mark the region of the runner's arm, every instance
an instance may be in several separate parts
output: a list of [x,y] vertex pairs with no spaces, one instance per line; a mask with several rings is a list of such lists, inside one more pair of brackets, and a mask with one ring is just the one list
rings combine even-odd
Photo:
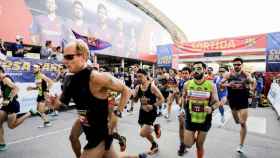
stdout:
[[162,105],[163,101],[164,103],[164,98],[160,91],[155,85],[155,84],[152,83],[151,88],[151,89],[153,93],[157,98],[157,100],[154,104],[155,106],[159,106]]
[[47,88],[48,90],[52,87],[53,83],[53,82],[50,78],[43,74],[41,74],[42,79],[46,81],[47,83]]
[[187,89],[189,81],[188,81],[186,82],[185,82],[183,87],[182,94],[181,103],[180,107],[183,108],[186,103],[187,99]]
[[[128,87],[122,82],[114,77],[108,73],[102,73],[94,72],[92,73],[91,78],[91,84],[95,85],[96,84],[100,85],[100,86],[105,88],[108,90],[110,90],[118,92],[121,94],[121,97],[118,105],[119,107],[118,111],[119,110],[122,112],[125,106],[126,105],[131,94]],[[94,73],[94,76],[93,74]]]
[[216,85],[213,83],[212,84],[211,98],[210,103],[212,110],[212,112],[217,108],[219,107],[219,100],[218,96],[217,89]]

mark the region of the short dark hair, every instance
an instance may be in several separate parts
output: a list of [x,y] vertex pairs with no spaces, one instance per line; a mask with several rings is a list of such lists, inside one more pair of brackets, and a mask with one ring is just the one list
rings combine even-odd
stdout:
[[73,6],[78,5],[79,5],[83,8],[84,8],[83,4],[81,4],[83,3],[77,0],[76,0],[73,2]]
[[5,71],[3,67],[1,65],[0,67],[0,72],[5,73]]
[[201,64],[205,70],[207,66],[204,62],[200,61],[196,61],[198,62],[194,62],[193,65],[193,66],[199,64]]
[[185,66],[187,67],[183,67],[181,71],[188,71],[190,74],[192,71],[189,67]]
[[177,70],[173,68],[168,69],[171,70],[176,74],[177,74]]
[[139,73],[140,73],[146,76],[147,76],[147,72],[145,70],[141,69],[140,69],[136,72]]
[[233,62],[240,61],[242,65],[243,63],[243,59],[239,57],[236,58],[235,59],[234,57]]
[[219,69],[222,68],[226,70],[228,72],[229,71],[228,67],[224,66],[220,66],[222,67],[219,67]]
[[213,71],[213,68],[212,67],[208,67],[207,70]]
[[45,44],[45,46],[49,46],[52,42],[53,41],[47,40]]
[[57,46],[56,49],[57,52],[60,48],[61,50],[61,46]]

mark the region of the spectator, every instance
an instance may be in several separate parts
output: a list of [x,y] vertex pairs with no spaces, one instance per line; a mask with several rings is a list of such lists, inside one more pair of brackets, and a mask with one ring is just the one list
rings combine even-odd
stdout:
[[63,60],[63,54],[62,49],[59,45],[57,48],[56,46],[56,54],[57,52],[56,56],[56,60],[62,62]]
[[12,56],[15,57],[24,57],[24,50],[23,41],[23,37],[19,35],[17,35],[16,38],[16,43],[13,45],[11,51],[12,49]]
[[6,55],[7,51],[7,50],[4,44],[4,42],[0,37],[0,52],[4,55]]
[[52,41],[48,41],[50,40],[46,41],[45,46],[46,47],[42,47],[41,50],[40,55],[40,59],[48,59],[51,54],[53,54],[52,45]]

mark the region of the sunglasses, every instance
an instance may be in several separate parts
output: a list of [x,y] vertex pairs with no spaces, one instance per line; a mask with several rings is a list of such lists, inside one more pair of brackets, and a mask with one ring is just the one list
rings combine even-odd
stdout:
[[233,66],[241,66],[241,64],[233,64]]
[[219,71],[219,73],[224,73],[226,71]]
[[78,56],[82,54],[67,54],[63,56],[65,60],[73,60],[75,56]]
[[195,71],[202,71],[202,68],[198,67],[193,67],[192,70]]

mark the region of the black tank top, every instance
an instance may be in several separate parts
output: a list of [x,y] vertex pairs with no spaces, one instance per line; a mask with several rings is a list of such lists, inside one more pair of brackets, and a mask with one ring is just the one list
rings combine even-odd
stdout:
[[80,73],[75,74],[69,78],[70,82],[69,84],[65,85],[66,86],[63,90],[63,95],[64,95],[61,100],[63,103],[68,104],[70,99],[73,98],[74,103],[75,103],[77,108],[80,115],[84,115],[86,117],[87,121],[90,126],[91,127],[100,132],[105,132],[106,134],[108,130],[107,126],[108,118],[108,98],[104,99],[99,99],[93,96],[90,90],[89,85],[90,78],[92,70],[92,68],[86,68],[79,72]]
[[[229,87],[228,88],[228,98],[229,100],[236,99],[248,98],[249,96],[249,83],[245,74],[243,73],[239,74],[235,74],[231,73],[229,78],[228,81],[233,86]],[[238,98],[235,97],[238,96]]]
[[156,101],[156,95],[153,94],[151,90],[151,83],[150,83],[146,91],[142,91],[142,90],[139,86],[138,94],[136,95],[140,98],[144,97],[148,99],[148,104],[153,105],[154,105],[154,104]]
[[228,81],[228,82],[232,84],[232,86],[227,89],[232,90],[242,90],[247,89],[245,90],[249,89],[249,83],[245,74],[244,73],[236,74],[231,73],[229,78]]
[[171,87],[177,87],[177,81],[175,77],[170,77],[168,80],[168,85]]
[[[4,84],[2,80],[0,83],[0,84],[3,97],[4,100],[9,100],[10,98],[9,97],[11,93],[12,89],[12,88],[7,85]],[[9,78],[12,82],[14,82],[12,78],[10,76],[6,75],[3,79],[5,78]],[[17,98],[17,94],[14,98],[15,100]]]

